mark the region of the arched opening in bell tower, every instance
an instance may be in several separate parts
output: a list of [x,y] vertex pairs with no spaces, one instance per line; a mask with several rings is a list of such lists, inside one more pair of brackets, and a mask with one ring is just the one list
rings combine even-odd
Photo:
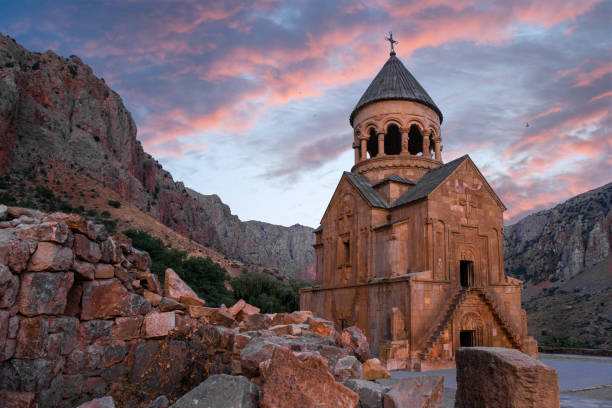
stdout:
[[387,128],[387,132],[384,139],[385,143],[385,153],[388,155],[399,155],[401,152],[401,133],[398,126],[394,124],[390,124]]
[[369,155],[369,159],[377,156],[378,152],[378,136],[375,129],[371,128],[369,132],[369,137],[367,143],[367,151]]
[[409,133],[409,143],[408,150],[411,155],[416,155],[423,152],[423,137],[419,128],[417,125],[411,125]]

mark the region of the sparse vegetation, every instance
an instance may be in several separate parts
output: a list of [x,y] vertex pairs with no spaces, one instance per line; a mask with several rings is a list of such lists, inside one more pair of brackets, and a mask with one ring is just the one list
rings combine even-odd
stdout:
[[121,203],[119,201],[113,200],[108,200],[108,205],[115,208],[119,208],[121,207]]
[[254,305],[260,308],[263,313],[286,312],[291,312],[299,309],[299,288],[309,286],[308,282],[296,279],[291,279],[286,283],[261,273],[250,272],[241,276],[231,279],[231,285],[236,299],[242,298],[250,304]]

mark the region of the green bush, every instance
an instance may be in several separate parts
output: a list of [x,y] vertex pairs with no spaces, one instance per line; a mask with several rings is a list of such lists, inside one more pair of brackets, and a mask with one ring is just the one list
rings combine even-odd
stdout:
[[260,308],[262,313],[291,312],[299,309],[299,289],[309,285],[308,282],[296,279],[291,279],[286,283],[261,273],[253,272],[248,273],[231,279],[231,285],[236,299],[242,298],[248,303]]
[[121,203],[119,201],[113,200],[108,200],[108,205],[115,208],[119,208],[121,207]]

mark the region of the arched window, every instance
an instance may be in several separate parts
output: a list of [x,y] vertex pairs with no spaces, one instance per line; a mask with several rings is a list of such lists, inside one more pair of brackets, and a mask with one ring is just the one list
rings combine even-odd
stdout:
[[388,126],[384,141],[385,141],[385,153],[388,155],[399,155],[401,151],[401,134],[399,129],[397,125],[393,124]]
[[378,153],[378,136],[375,129],[371,127],[369,134],[370,136],[367,142],[367,151],[369,155],[369,159],[370,158],[376,157]]
[[429,142],[429,148],[430,156],[433,157],[434,157],[435,153],[435,148],[434,135],[433,130],[431,133],[430,131]]
[[423,137],[417,125],[411,125],[409,133],[409,153],[412,155],[417,155],[418,153],[422,153],[423,141]]

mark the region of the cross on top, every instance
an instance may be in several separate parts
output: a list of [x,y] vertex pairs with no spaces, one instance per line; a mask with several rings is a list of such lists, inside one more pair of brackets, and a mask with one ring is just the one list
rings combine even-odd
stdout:
[[390,31],[388,37],[385,37],[385,40],[390,42],[390,44],[391,50],[390,55],[395,55],[394,46],[394,44],[398,44],[398,41],[397,41],[393,39],[392,32]]

